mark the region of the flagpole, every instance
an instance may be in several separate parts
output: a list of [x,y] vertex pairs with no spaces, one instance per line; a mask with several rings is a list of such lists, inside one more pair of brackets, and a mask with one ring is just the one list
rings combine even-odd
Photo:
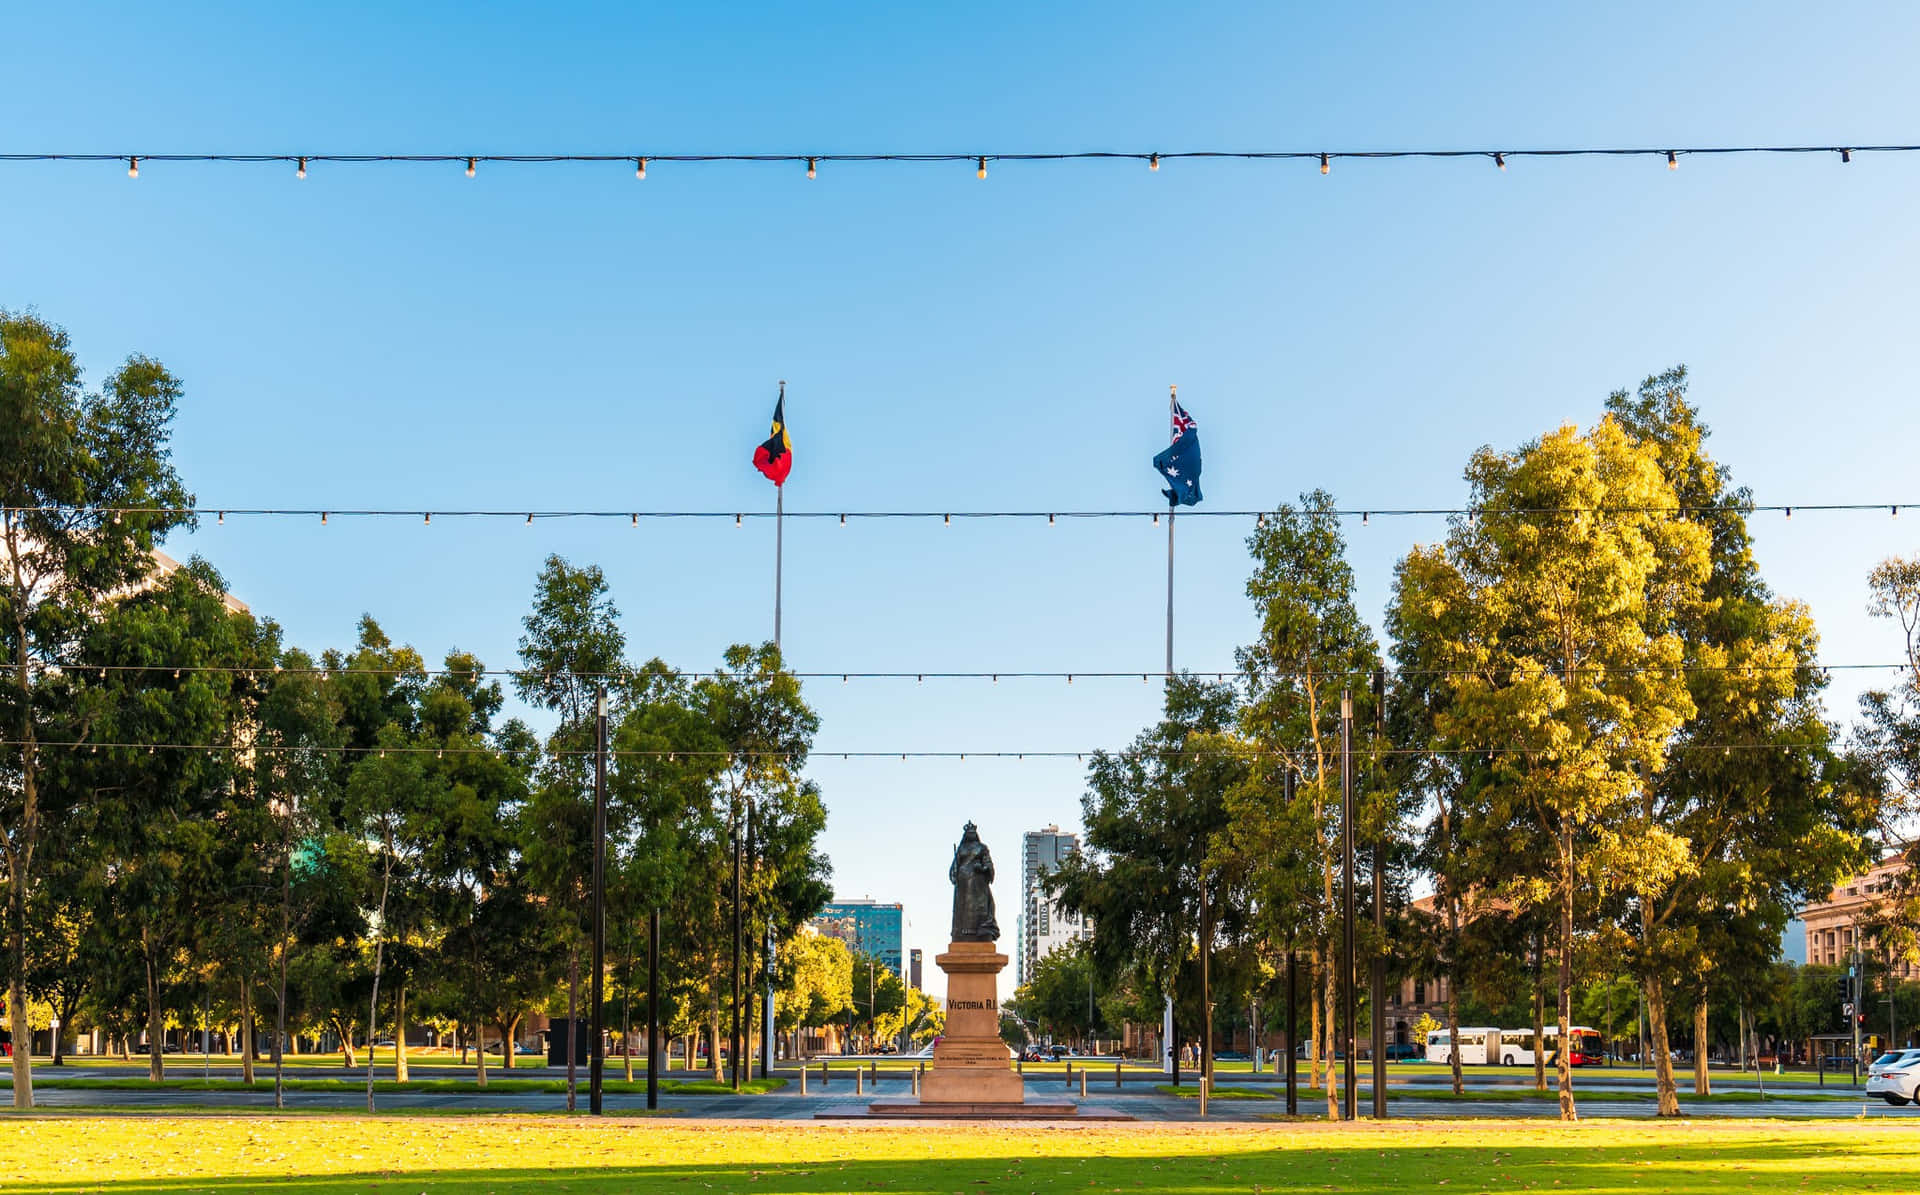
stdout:
[[[771,1077],[772,1035],[774,1023],[773,996],[773,976],[774,948],[772,930],[769,924],[765,940],[763,979],[765,987],[763,1003],[763,1022],[761,1038],[761,1074],[763,1078]],[[776,485],[776,558],[774,624],[774,645],[777,653],[781,646],[784,515],[784,484]],[[784,418],[784,378],[779,383],[783,430],[786,425]]]
[[[776,485],[776,558],[774,620],[774,644],[777,650],[781,642],[784,506],[784,484]],[[782,414],[784,414],[784,379],[779,382]]]
[[[1168,520],[1167,577],[1165,671],[1170,684],[1173,672],[1174,585],[1174,521],[1178,503],[1170,489]],[[1177,402],[1177,386],[1170,386],[1170,407]]]

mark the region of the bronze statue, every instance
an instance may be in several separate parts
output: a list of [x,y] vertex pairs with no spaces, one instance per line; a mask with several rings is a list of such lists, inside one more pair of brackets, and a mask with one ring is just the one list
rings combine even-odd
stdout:
[[997,940],[1000,933],[995,917],[994,903],[990,885],[994,877],[994,869],[990,851],[980,839],[974,824],[968,821],[950,867],[949,877],[955,888],[951,939],[957,942],[991,942]]

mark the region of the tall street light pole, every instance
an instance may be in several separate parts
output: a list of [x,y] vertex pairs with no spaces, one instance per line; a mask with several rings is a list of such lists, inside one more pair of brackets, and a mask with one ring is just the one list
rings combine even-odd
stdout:
[[590,1042],[589,1105],[591,1115],[603,1115],[604,1041],[603,1019],[606,919],[605,896],[605,869],[607,818],[608,717],[606,691],[603,685],[598,691],[596,703],[596,740],[593,827],[594,840],[592,866],[592,968],[590,988]]

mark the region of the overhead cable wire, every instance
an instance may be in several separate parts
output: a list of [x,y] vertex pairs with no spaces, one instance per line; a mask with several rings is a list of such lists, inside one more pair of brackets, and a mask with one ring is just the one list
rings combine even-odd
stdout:
[[[746,749],[734,750],[610,749],[608,754],[614,758],[683,759],[944,759],[1082,759],[1093,754],[1111,758],[1292,758],[1307,753],[1305,748],[1293,750],[1244,746],[1228,748],[1187,747],[1050,750],[836,750],[823,748],[795,751]],[[88,740],[34,741],[36,749],[108,750],[150,754],[160,750],[214,752],[238,754],[312,754],[372,757],[422,755],[481,755],[494,757],[540,755],[592,758],[593,750],[544,751],[540,749],[458,745],[352,746],[314,744],[97,742]],[[1578,753],[1559,748],[1469,746],[1444,748],[1406,747],[1367,747],[1359,754],[1406,757],[1475,756],[1564,756]],[[1831,742],[1765,743],[1673,743],[1663,745],[1664,752],[1704,752],[1830,750]],[[27,745],[22,739],[0,740],[0,747],[21,747]]]
[[[731,675],[721,670],[668,669],[663,672],[640,669],[577,671],[506,668],[372,668],[357,666],[201,665],[160,662],[140,664],[53,663],[30,660],[29,668],[43,673],[108,674],[225,674],[258,678],[275,675],[309,675],[323,679],[350,676],[432,679],[438,677],[478,680],[493,678],[549,683],[555,679],[622,682],[662,675],[682,680],[726,679]],[[930,680],[1118,680],[1147,682],[1185,677],[1220,681],[1248,679],[1246,671],[1073,670],[1047,671],[1009,669],[1000,671],[964,670],[891,671],[783,670],[781,674],[800,680],[872,680],[924,682]],[[1907,660],[1879,663],[1684,664],[1680,665],[1582,666],[1575,670],[1579,676],[1633,675],[1758,674],[1806,671],[1828,673],[1843,671],[1906,670],[1912,666]],[[1373,667],[1336,670],[1260,669],[1254,676],[1261,681],[1316,678],[1328,680],[1371,678]],[[1484,669],[1391,668],[1381,670],[1391,678],[1484,676]],[[1541,675],[1560,675],[1552,668],[1535,669]]]
[[1857,155],[1902,154],[1920,151],[1920,144],[1830,142],[1813,144],[1736,144],[1540,147],[1217,150],[1109,150],[966,152],[822,152],[817,149],[789,152],[661,152],[638,150],[616,153],[368,153],[364,152],[254,153],[17,152],[0,154],[0,163],[125,163],[128,178],[139,179],[141,164],[259,164],[291,166],[295,179],[307,179],[310,168],[323,165],[454,165],[470,179],[485,165],[616,164],[633,167],[635,180],[646,181],[649,166],[736,164],[782,164],[804,169],[806,180],[815,179],[824,164],[966,164],[981,181],[987,178],[989,163],[1139,163],[1156,175],[1164,164],[1184,162],[1305,162],[1326,176],[1341,161],[1481,160],[1505,174],[1509,163],[1529,159],[1648,158],[1676,170],[1684,157],[1831,155],[1845,165]]
[[[172,507],[74,504],[4,507],[8,515],[34,514],[115,519],[141,515],[199,519],[212,515],[219,526],[231,517],[311,519],[328,526],[333,519],[367,518],[417,520],[430,527],[434,518],[515,520],[529,525],[538,520],[626,520],[636,526],[640,520],[731,520],[738,526],[746,520],[864,520],[937,520],[949,525],[953,520],[1065,520],[1142,519],[1157,523],[1166,509],[1010,510],[820,510],[816,511],[728,510],[491,509],[223,506]],[[1796,511],[1816,513],[1884,512],[1895,518],[1916,502],[1690,504],[1641,506],[1508,506],[1344,507],[1326,510],[1292,509],[1293,516],[1369,520],[1394,517],[1463,517],[1643,514],[1675,516],[1780,513],[1790,520]],[[1181,519],[1266,519],[1280,514],[1279,509],[1181,509]]]

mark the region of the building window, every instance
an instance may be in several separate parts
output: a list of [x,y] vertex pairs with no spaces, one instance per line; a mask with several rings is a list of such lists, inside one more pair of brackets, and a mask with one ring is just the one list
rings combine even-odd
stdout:
[[1415,980],[1414,987],[1414,995],[1413,1000],[1414,1004],[1419,1005],[1426,1003],[1426,986],[1424,980]]

